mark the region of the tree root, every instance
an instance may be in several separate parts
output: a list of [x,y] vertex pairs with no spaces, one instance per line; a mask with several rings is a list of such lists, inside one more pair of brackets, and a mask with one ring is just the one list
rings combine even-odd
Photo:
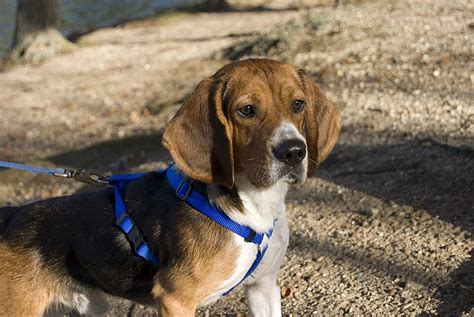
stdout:
[[70,42],[66,40],[58,30],[51,28],[28,36],[14,46],[10,54],[10,60],[15,63],[30,63],[37,64],[55,55],[63,53],[70,52],[74,49],[74,45]]

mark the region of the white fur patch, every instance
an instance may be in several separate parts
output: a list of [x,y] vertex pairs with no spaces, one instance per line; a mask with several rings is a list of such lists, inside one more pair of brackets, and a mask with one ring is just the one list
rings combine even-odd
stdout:
[[[276,219],[281,218],[281,221],[277,221],[272,237],[268,240],[266,236],[259,247],[262,249],[268,244],[268,249],[264,258],[259,266],[250,279],[254,279],[258,272],[278,272],[281,261],[284,256],[288,239],[288,229],[287,225],[284,201],[288,187],[287,183],[279,182],[268,188],[260,189],[256,187],[244,176],[237,176],[236,181],[236,187],[243,204],[245,210],[243,212],[239,210],[227,210],[226,213],[235,221],[240,224],[245,225],[260,233],[265,232],[272,228]],[[202,306],[212,303],[242,280],[245,275],[255,260],[258,250],[258,246],[253,243],[248,243],[240,236],[233,234],[234,239],[235,251],[239,255],[234,265],[235,269],[231,277],[222,283],[221,287],[203,301]]]
[[[252,313],[258,315],[261,313],[268,313],[273,316],[279,316],[280,312],[280,298],[279,289],[276,284],[277,275],[285,255],[289,237],[289,232],[286,212],[283,206],[281,213],[277,215],[278,220],[275,224],[273,234],[269,240],[265,238],[260,247],[261,249],[268,244],[268,248],[265,255],[260,264],[250,277],[246,279],[244,284],[247,290],[247,296],[253,296],[247,299]],[[235,269],[231,277],[222,283],[221,287],[208,297],[205,300],[200,306],[204,306],[215,301],[242,280],[248,270],[255,260],[258,248],[255,244],[245,242],[243,238],[234,234],[235,251],[240,253],[234,265]]]
[[54,310],[49,310],[48,316],[57,316],[60,311],[61,313],[61,307],[74,310],[78,313],[82,315],[103,315],[109,310],[109,306],[106,295],[102,291],[98,290],[91,290],[83,293],[77,292],[68,293],[68,295],[64,295],[55,299],[56,309],[57,313],[55,315]]
[[[243,238],[233,233],[234,242],[236,253],[239,252],[239,256],[234,264],[235,269],[231,277],[223,282],[219,288],[212,294],[206,298],[200,306],[204,306],[212,303],[219,299],[220,297],[241,281],[254,261],[256,257],[257,251],[257,246],[254,244],[245,242]],[[262,246],[267,243],[267,241],[263,241]]]
[[288,186],[286,183],[280,181],[267,188],[258,188],[254,185],[244,176],[237,175],[235,184],[240,198],[243,204],[245,211],[232,211],[228,212],[229,217],[238,223],[247,226],[260,233],[266,232],[273,227],[274,220],[275,220],[285,207],[284,202]]
[[[285,120],[280,123],[279,127],[275,129],[271,138],[270,137],[270,141],[273,147],[275,147],[279,144],[287,140],[296,139],[303,141],[307,151],[307,143],[305,138],[299,131],[294,124],[286,120]],[[279,180],[287,181],[291,179],[284,176],[282,178],[281,171],[285,168],[285,164],[277,160],[273,160],[269,168],[270,179],[274,181]],[[306,173],[308,166],[308,154],[306,154],[302,162],[303,164],[304,173],[302,181],[306,180]]]
[[304,136],[300,133],[294,124],[286,120],[283,120],[280,124],[275,130],[271,138],[271,142],[276,145],[277,144],[286,140],[291,139],[298,139],[306,143]]
[[273,234],[270,239],[268,249],[262,261],[253,274],[245,281],[247,302],[248,302],[251,316],[281,316],[281,305],[280,290],[277,284],[277,278],[279,270],[285,256],[286,251],[289,239],[289,232],[287,218],[284,210],[275,225]]

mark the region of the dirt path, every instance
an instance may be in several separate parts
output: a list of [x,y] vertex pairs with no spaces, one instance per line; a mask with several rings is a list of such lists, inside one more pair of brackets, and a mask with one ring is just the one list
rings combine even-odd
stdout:
[[[134,22],[122,28],[100,30],[82,38],[78,49],[71,54],[57,57],[39,66],[17,66],[0,74],[0,107],[7,109],[0,118],[0,159],[35,161],[47,164],[102,168],[112,171],[151,169],[170,159],[160,145],[161,129],[180,101],[198,81],[228,62],[217,57],[223,49],[243,40],[252,42],[250,33],[264,31],[264,37],[280,36],[280,48],[270,47],[266,54],[308,69],[343,110],[344,125],[339,144],[321,170],[305,184],[292,189],[287,200],[291,231],[290,246],[280,279],[281,285],[291,291],[283,301],[283,311],[288,313],[408,315],[424,313],[445,315],[474,314],[474,245],[472,237],[474,230],[474,139],[472,19],[474,8],[468,1],[410,1],[394,3],[388,1],[364,2],[335,9],[326,7],[296,10],[273,10],[173,15],[165,19]],[[9,171],[0,171],[0,206],[88,189],[66,181],[56,182],[41,176],[34,177]],[[203,309],[202,314],[247,312],[242,290],[238,290],[214,305]],[[153,310],[116,299],[111,315],[131,316],[154,315]],[[282,29],[269,28],[274,24],[283,25]],[[284,21],[295,17],[294,21],[285,26]]]
[[178,101],[196,85],[198,81],[211,74],[225,62],[210,58],[214,53],[227,46],[238,37],[267,27],[273,24],[298,15],[295,10],[276,12],[251,12],[243,13],[233,12],[217,14],[196,14],[176,13],[155,19],[133,22],[119,28],[99,30],[81,38],[74,53],[57,57],[37,66],[18,66],[1,73],[0,80],[1,93],[0,104],[7,109],[0,118],[0,143],[3,158],[21,160],[33,157],[44,157],[67,150],[152,129],[159,129],[164,121],[148,115],[144,108],[148,102]]

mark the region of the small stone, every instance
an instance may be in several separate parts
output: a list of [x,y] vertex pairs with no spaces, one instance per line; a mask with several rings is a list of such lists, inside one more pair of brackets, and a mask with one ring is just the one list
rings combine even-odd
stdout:
[[411,291],[410,291],[406,289],[402,291],[401,295],[403,298],[407,298],[411,297]]
[[288,298],[292,293],[292,292],[291,288],[287,287],[281,287],[280,292],[281,292],[281,296],[282,300],[284,298]]
[[409,288],[413,290],[417,291],[423,288],[423,285],[417,283],[412,281],[411,281],[407,283],[407,288]]
[[394,281],[394,283],[398,286],[402,288],[405,288],[407,284],[407,282],[398,278],[397,277]]
[[138,112],[136,111],[132,111],[131,113],[130,111],[129,119],[130,117],[130,122],[135,124],[136,122],[137,124],[140,119],[140,116]]
[[378,215],[380,212],[381,211],[377,208],[372,208],[374,207],[370,208],[370,215],[373,217],[379,216]]

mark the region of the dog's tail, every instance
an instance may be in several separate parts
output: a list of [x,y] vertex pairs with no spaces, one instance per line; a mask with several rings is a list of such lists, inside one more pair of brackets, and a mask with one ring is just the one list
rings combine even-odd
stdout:
[[4,207],[0,208],[0,239],[6,229],[6,228],[11,216],[13,215],[16,210],[17,212],[18,207]]

